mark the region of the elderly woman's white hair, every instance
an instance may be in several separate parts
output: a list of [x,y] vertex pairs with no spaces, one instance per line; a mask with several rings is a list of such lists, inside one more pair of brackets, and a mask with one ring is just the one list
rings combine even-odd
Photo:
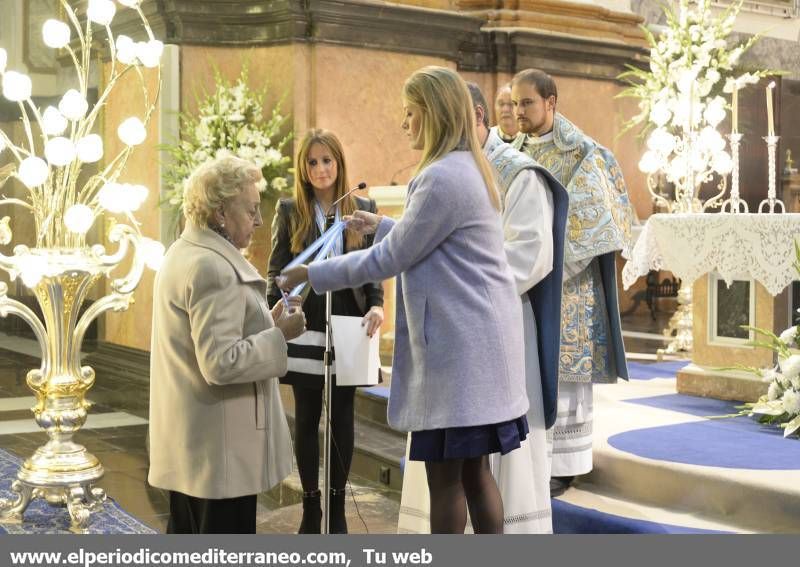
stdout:
[[200,227],[208,226],[213,214],[226,200],[239,194],[248,183],[255,182],[260,191],[265,183],[260,169],[252,163],[231,154],[219,156],[199,166],[191,175],[185,183],[184,191],[183,212],[186,219],[193,224]]

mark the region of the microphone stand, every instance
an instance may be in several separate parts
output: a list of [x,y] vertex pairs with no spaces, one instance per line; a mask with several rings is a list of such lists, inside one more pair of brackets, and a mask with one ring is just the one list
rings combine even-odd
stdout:
[[[330,503],[331,421],[332,375],[333,352],[331,319],[332,313],[332,291],[327,291],[325,295],[325,326],[324,377],[324,395],[325,421],[323,443],[323,485],[322,510],[322,523],[321,530],[322,534],[330,534]],[[355,191],[366,188],[366,184],[362,182],[347,192],[329,206],[325,214],[325,228],[326,232],[333,224],[336,218],[331,215],[338,203]],[[333,251],[332,247],[327,257],[331,258]],[[344,239],[344,231],[340,237]]]
[[[332,383],[332,365],[333,359],[331,322],[332,310],[332,291],[327,291],[325,295],[325,328],[324,375],[324,401],[325,415],[323,445],[323,488],[322,509],[323,515],[322,534],[330,534],[330,468],[331,446],[331,415]],[[325,230],[328,230],[333,223],[334,217],[326,216]],[[328,255],[329,259],[332,254],[332,248]]]

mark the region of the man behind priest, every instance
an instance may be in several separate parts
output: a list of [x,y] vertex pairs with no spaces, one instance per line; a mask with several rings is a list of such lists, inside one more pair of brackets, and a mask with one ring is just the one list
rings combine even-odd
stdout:
[[513,104],[511,100],[511,86],[509,82],[500,87],[497,91],[494,103],[495,117],[496,125],[491,127],[490,131],[498,136],[503,142],[512,143],[518,134],[518,129],[514,112]]

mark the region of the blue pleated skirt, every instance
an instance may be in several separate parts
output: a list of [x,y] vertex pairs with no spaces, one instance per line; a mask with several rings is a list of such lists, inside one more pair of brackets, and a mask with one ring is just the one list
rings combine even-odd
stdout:
[[447,428],[412,432],[409,459],[417,461],[438,461],[454,459],[466,459],[494,453],[505,454],[520,447],[520,443],[526,438],[529,431],[528,420],[524,416],[500,423],[474,426]]

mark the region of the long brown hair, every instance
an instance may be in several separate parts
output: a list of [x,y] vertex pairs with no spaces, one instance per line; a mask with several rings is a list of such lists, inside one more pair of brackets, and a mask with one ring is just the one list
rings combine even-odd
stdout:
[[[291,221],[291,251],[295,254],[301,253],[315,233],[316,227],[314,208],[315,197],[312,185],[309,179],[307,163],[308,155],[311,146],[316,143],[323,145],[330,151],[337,164],[337,173],[333,201],[337,200],[349,190],[345,158],[341,143],[334,133],[323,129],[310,129],[302,140],[296,156],[295,166],[294,196],[296,205]],[[363,247],[363,237],[355,231],[347,229],[345,235],[346,249],[351,250]],[[351,194],[337,205],[341,216],[350,215],[357,209],[355,197]]]
[[483,152],[478,140],[474,110],[468,88],[463,79],[454,71],[448,68],[433,66],[429,66],[418,70],[410,76],[404,84],[403,93],[406,102],[420,108],[422,116],[423,152],[416,170],[417,174],[430,164],[463,145],[465,142],[474,159],[485,184],[490,201],[496,210],[500,211],[500,199],[492,170]]

